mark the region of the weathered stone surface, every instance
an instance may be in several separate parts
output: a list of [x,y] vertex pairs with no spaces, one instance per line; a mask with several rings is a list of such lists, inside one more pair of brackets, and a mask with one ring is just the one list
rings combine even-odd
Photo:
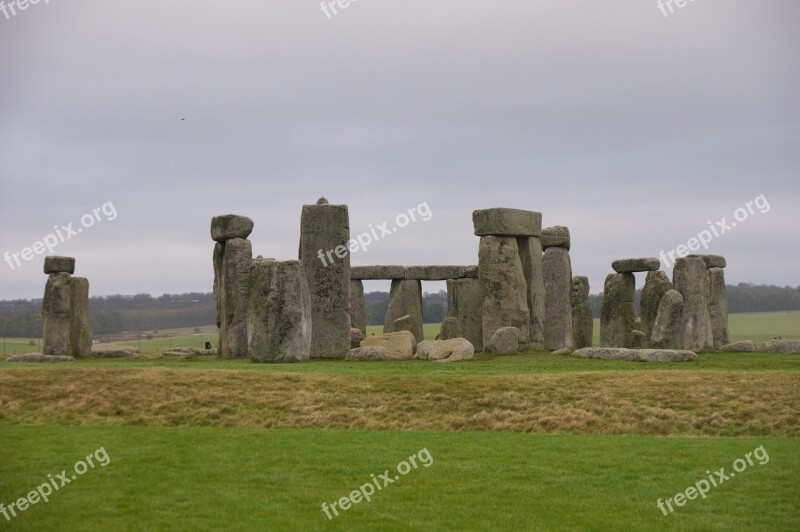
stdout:
[[220,242],[235,238],[246,239],[252,232],[254,225],[253,220],[247,217],[238,215],[228,214],[213,217],[211,223],[211,238],[215,241]]
[[74,357],[78,358],[91,356],[92,338],[91,325],[91,321],[89,309],[89,283],[86,278],[78,277],[73,277],[70,281],[70,354]]
[[499,327],[516,327],[520,333],[520,343],[527,345],[530,341],[530,310],[527,303],[528,297],[527,286],[518,247],[517,238],[504,236],[482,236],[480,240],[479,255],[479,279],[483,300],[482,323],[483,332],[482,336],[485,340],[491,338]]
[[366,307],[363,283],[361,280],[350,280],[350,306],[351,326],[359,329],[366,335]]
[[49,363],[70,362],[74,362],[75,358],[71,356],[45,355],[38,353],[28,353],[24,354],[10,355],[6,360],[6,362],[35,363]]
[[65,356],[70,355],[70,318],[71,296],[70,284],[71,274],[64,272],[50,274],[46,284],[42,308],[43,330],[43,354]]
[[63,273],[73,274],[75,267],[75,259],[71,257],[57,256],[46,256],[44,262],[44,274]]
[[[349,213],[346,205],[320,205],[303,205],[301,220],[301,231],[299,256],[303,264],[311,297],[312,331],[311,356],[333,358],[345,356],[350,348],[350,331],[351,325],[349,312],[350,300],[350,254],[347,247],[350,239],[349,222]],[[327,251],[332,251],[332,263],[327,255]]]
[[554,353],[552,354],[559,355],[570,355],[572,354],[574,350],[569,348],[563,348],[552,352]]
[[642,290],[640,302],[642,329],[648,341],[652,337],[652,333],[658,310],[659,305],[664,294],[668,291],[672,289],[672,284],[665,272],[659,270],[648,272],[644,286]]
[[361,329],[355,328],[351,328],[351,348],[359,348],[360,344],[366,337],[365,333]]
[[551,247],[544,250],[543,266],[545,293],[545,303],[544,348],[552,351],[560,349],[573,347],[572,310],[572,274],[570,257],[566,247]]
[[323,196],[318,199],[316,203],[318,205],[329,205],[329,201]]
[[800,340],[792,340],[774,339],[766,342],[760,346],[759,351],[764,352],[786,354],[800,354]]
[[728,312],[727,292],[724,275],[724,269],[716,267],[707,269],[709,288],[709,310],[714,348],[719,349],[720,347],[729,343]]
[[754,352],[757,350],[754,342],[749,340],[744,340],[746,341],[741,341],[727,344],[720,347],[717,351],[724,352]]
[[520,352],[519,331],[516,327],[502,327],[497,329],[491,338],[488,346],[488,350],[496,354],[511,354]]
[[644,349],[611,348],[607,347],[590,347],[575,351],[574,355],[583,358],[626,361],[660,362],[660,363],[683,362],[697,360],[697,354],[691,351],[685,350]]
[[460,324],[457,318],[453,317],[448,317],[442,322],[437,339],[442,340],[446,340],[454,338],[463,338]]
[[713,349],[714,344],[708,300],[709,293],[708,278],[705,263],[701,257],[685,257],[676,260],[673,273],[673,284],[675,288],[684,297],[682,339],[679,347],[697,352],[709,351]]
[[607,275],[605,283],[601,307],[600,338],[601,346],[627,348],[632,346],[632,335],[635,312],[634,298],[635,294],[635,276],[631,273],[616,273]]
[[570,233],[568,228],[564,226],[555,226],[547,228],[541,230],[541,244],[544,250],[553,247],[562,247],[568,250],[570,249],[571,243]]
[[530,313],[530,339],[528,347],[534,350],[540,350],[544,348],[544,326],[546,311],[546,301],[543,266],[543,252],[539,237],[517,237],[517,241],[523,272],[526,281],[527,295],[527,303]]
[[98,343],[91,346],[91,353],[93,357],[100,358],[136,358],[139,354],[139,350],[131,346],[123,345],[119,345],[111,343]]
[[345,357],[346,360],[355,361],[372,361],[395,360],[393,353],[388,349],[384,347],[375,345],[377,346],[358,347],[350,349]]
[[642,331],[643,333],[643,326],[641,318],[637,315],[634,319],[633,325],[632,327],[633,331]]
[[470,341],[477,351],[483,351],[482,317],[483,299],[479,279],[466,278],[447,280],[448,306],[448,315],[459,322],[462,336]]
[[252,252],[251,243],[247,240],[238,237],[226,241],[223,246],[218,287],[220,315],[219,350],[221,358],[245,358],[249,356],[247,336],[247,318],[246,314],[247,300],[247,288],[252,260]]
[[[593,327],[594,321],[591,306],[589,302],[589,292],[590,288],[588,278],[584,276],[574,276],[572,279],[572,286],[571,299],[572,309],[573,349],[578,349],[591,346],[593,339]],[[572,349],[566,347],[571,353]]]
[[430,281],[445,280],[465,277],[467,266],[407,266],[405,269],[405,278],[411,280],[425,280]]
[[398,318],[393,322],[392,328],[392,332],[408,331],[413,333],[412,328],[412,321],[410,315],[405,315]]
[[389,300],[384,322],[384,332],[395,332],[395,320],[404,316],[409,316],[409,329],[414,335],[417,341],[424,340],[422,308],[422,294],[420,281],[413,280],[395,279],[391,284]]
[[717,255],[697,254],[695,255],[690,255],[687,257],[698,257],[702,259],[706,265],[706,268],[726,268],[726,261],[725,257]]
[[456,361],[469,360],[474,357],[474,346],[467,340],[463,338],[453,338],[445,340],[424,341],[417,344],[417,350],[415,358],[426,360],[436,360],[440,362],[452,362]]
[[252,262],[248,278],[246,315],[248,350],[250,359],[255,362],[298,362],[310,359],[312,330],[310,295],[302,263],[296,260],[284,261],[257,259]]
[[478,266],[476,265],[470,265],[472,266],[467,266],[465,270],[465,276],[463,277],[467,278],[478,279],[479,275],[478,270]]
[[644,332],[634,329],[632,332],[632,349],[641,349],[647,347],[646,338]]
[[656,271],[660,268],[660,260],[657,258],[632,258],[630,259],[621,259],[612,262],[612,267],[616,273],[621,273],[645,272]]
[[406,275],[404,266],[400,265],[389,265],[387,266],[380,265],[376,266],[354,266],[350,268],[350,278],[356,280],[383,280],[404,279]]
[[222,260],[224,247],[224,243],[215,242],[212,261],[214,273],[213,291],[216,307],[216,324],[219,329],[222,321],[221,314],[221,301],[222,295],[220,291],[220,287],[222,266]]
[[408,331],[402,331],[400,332],[393,332],[370,336],[361,342],[361,347],[381,346],[389,350],[392,355],[392,360],[408,360],[413,357],[415,348],[417,343],[413,334]]
[[682,319],[684,303],[683,297],[677,290],[668,290],[661,299],[653,326],[649,344],[651,347],[661,349],[678,349],[682,342]]
[[477,210],[473,212],[473,223],[476,236],[539,236],[541,229],[542,215],[538,212],[505,208],[493,208],[489,209]]

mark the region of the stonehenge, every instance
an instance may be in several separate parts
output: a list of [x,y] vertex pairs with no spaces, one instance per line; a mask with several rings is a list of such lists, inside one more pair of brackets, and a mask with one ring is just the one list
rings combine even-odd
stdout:
[[395,332],[395,321],[405,316],[409,316],[409,329],[414,335],[418,342],[424,340],[423,326],[421,282],[418,280],[396,279],[391,282],[390,295],[384,323],[384,332]]
[[451,279],[447,281],[448,307],[448,317],[456,319],[459,324],[461,333],[474,347],[476,351],[482,351],[484,347],[482,318],[483,300],[479,280],[475,278],[466,278],[462,279]]
[[92,344],[91,322],[89,310],[89,281],[85,278],[72,276],[75,269],[75,259],[70,257],[46,256],[44,262],[44,273],[48,275],[42,306],[43,336],[43,355],[48,356],[72,357],[77,358],[90,356]]
[[570,242],[570,234],[567,227],[557,226],[541,230],[541,241],[544,252],[542,266],[544,281],[545,302],[544,341],[545,348],[552,351],[573,348],[572,297],[572,274],[571,261],[569,256]]
[[592,346],[594,322],[591,307],[589,303],[589,295],[590,289],[588,277],[583,276],[576,276],[572,278],[572,284],[571,299],[573,342],[572,349],[579,349]]

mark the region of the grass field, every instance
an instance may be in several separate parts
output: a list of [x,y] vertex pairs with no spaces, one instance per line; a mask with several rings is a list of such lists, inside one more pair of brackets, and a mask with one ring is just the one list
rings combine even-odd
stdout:
[[[800,517],[800,355],[706,353],[697,362],[656,365],[582,359],[545,353],[500,356],[481,353],[472,361],[447,365],[422,361],[366,363],[325,360],[276,365],[203,356],[192,359],[91,359],[63,365],[0,364],[0,504],[17,504],[17,516],[6,520],[0,512],[0,530],[264,530],[796,530]],[[731,317],[731,329],[751,334],[792,336],[799,313]],[[77,478],[21,512],[17,501],[63,471]],[[675,496],[724,467],[729,480],[679,507]],[[386,473],[393,482],[345,511],[342,500]],[[108,461],[85,471],[73,468],[101,448]],[[171,346],[199,341],[191,330],[174,330]],[[164,348],[169,338],[153,338],[142,350]],[[431,460],[412,469],[410,457],[421,458],[423,450]],[[674,506],[667,516],[656,505],[659,499]],[[330,521],[321,506],[340,508]],[[426,336],[434,337],[439,325],[425,325]]]

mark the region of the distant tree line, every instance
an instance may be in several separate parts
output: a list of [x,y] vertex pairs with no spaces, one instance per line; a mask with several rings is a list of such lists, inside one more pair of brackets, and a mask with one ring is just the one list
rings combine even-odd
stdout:
[[[183,294],[165,294],[155,298],[148,294],[100,296],[90,298],[90,311],[94,335],[98,335],[128,331],[141,331],[210,325],[216,323],[216,308],[213,293],[187,293]],[[800,287],[783,287],[742,283],[727,286],[729,312],[755,312],[800,310]],[[0,300],[0,337],[40,337],[42,333],[41,299],[31,300]],[[435,293],[423,293],[423,318],[426,323],[441,323],[447,315],[447,292],[442,290]],[[371,325],[383,325],[389,298],[388,292],[372,292],[365,294],[367,323]],[[600,295],[589,295],[594,317],[599,317],[602,299]],[[641,290],[636,291],[637,313]]]

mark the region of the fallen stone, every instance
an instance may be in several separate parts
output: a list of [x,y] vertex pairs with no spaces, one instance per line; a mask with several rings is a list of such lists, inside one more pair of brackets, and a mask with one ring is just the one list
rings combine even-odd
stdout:
[[6,362],[37,363],[49,363],[70,362],[74,362],[75,358],[71,356],[45,355],[38,353],[28,353],[24,354],[10,355],[6,360]]
[[600,342],[602,347],[614,347],[627,348],[632,346],[632,335],[635,312],[634,298],[635,294],[635,276],[631,273],[616,273],[608,275],[605,282],[601,308],[600,333]]
[[73,274],[75,267],[75,258],[60,256],[46,256],[44,262],[44,274],[63,273]]
[[571,355],[574,351],[573,349],[567,348],[563,348],[557,350],[553,352],[553,354],[560,355]]
[[361,342],[367,337],[364,332],[357,328],[351,328],[351,349],[359,347]]
[[666,292],[672,289],[672,284],[664,271],[652,271],[647,273],[646,280],[642,290],[640,302],[642,329],[648,342],[652,336],[653,328],[656,318],[658,312],[658,308],[662,298]]
[[676,259],[673,272],[673,284],[675,288],[684,297],[682,338],[679,347],[697,352],[711,351],[714,347],[713,333],[709,308],[709,290],[707,270],[705,263],[701,257],[686,257]]
[[410,315],[406,315],[401,317],[394,320],[391,332],[409,331],[413,333],[412,328],[412,321]]
[[621,259],[612,262],[612,267],[616,273],[627,273],[642,272],[657,271],[660,266],[660,260],[657,258],[633,258],[631,259]]
[[130,346],[120,345],[108,343],[98,343],[93,345],[92,344],[91,352],[92,356],[98,358],[136,358],[139,354],[138,349]]
[[246,239],[251,233],[254,227],[254,221],[247,217],[238,215],[228,214],[213,217],[211,223],[211,236],[212,240],[219,242],[235,238]]
[[[417,342],[424,340],[422,305],[422,293],[420,281],[400,279],[396,279],[392,281],[387,309],[384,320],[384,332],[396,332],[395,321],[408,315],[408,325],[401,325],[408,328],[414,335]],[[405,320],[401,324],[406,324]]]
[[350,269],[350,278],[354,280],[383,280],[406,279],[405,267],[398,265],[390,265],[388,266],[352,266]]
[[460,324],[457,318],[453,317],[448,317],[442,322],[437,339],[442,340],[446,340],[456,338],[463,338]]
[[372,361],[395,360],[396,359],[391,351],[385,347],[375,345],[377,346],[358,347],[350,349],[346,355],[344,360],[355,361]]
[[726,268],[726,260],[724,256],[714,255],[698,254],[696,255],[690,255],[687,257],[697,257],[702,258],[707,268]]
[[483,298],[481,292],[479,279],[466,278],[447,280],[448,315],[458,321],[463,337],[472,343],[476,351],[483,351],[483,333],[482,316]]
[[520,352],[519,331],[516,327],[500,327],[495,332],[491,338],[488,347],[487,345],[489,351],[496,354],[512,354]]
[[540,236],[542,216],[540,212],[505,208],[492,208],[490,209],[477,210],[473,212],[473,223],[476,236]]
[[543,249],[546,250],[552,247],[560,247],[570,249],[571,242],[569,229],[564,226],[554,226],[548,228],[542,229],[540,238]]
[[650,340],[650,346],[654,348],[665,349],[678,349],[681,344],[682,338],[682,316],[684,304],[683,296],[675,290],[669,290],[664,294],[659,305]]
[[371,336],[362,341],[360,347],[364,347],[379,346],[384,347],[391,352],[393,360],[408,360],[413,357],[415,348],[417,343],[413,334],[408,331],[402,331],[400,332],[393,332],[376,335]]
[[445,340],[424,341],[417,344],[417,350],[415,358],[426,360],[436,360],[440,362],[452,362],[456,361],[469,360],[474,357],[474,346],[467,340],[463,338],[453,338]]
[[665,363],[694,361],[697,360],[697,354],[691,351],[685,350],[641,349],[613,348],[605,347],[590,347],[575,351],[574,355],[581,358],[626,361],[636,361]]
[[741,341],[727,344],[722,346],[718,349],[721,352],[756,352],[756,346],[753,341],[745,340],[746,341]]
[[790,354],[800,354],[800,340],[792,340],[774,339],[766,342],[760,346],[759,351],[771,353]]

